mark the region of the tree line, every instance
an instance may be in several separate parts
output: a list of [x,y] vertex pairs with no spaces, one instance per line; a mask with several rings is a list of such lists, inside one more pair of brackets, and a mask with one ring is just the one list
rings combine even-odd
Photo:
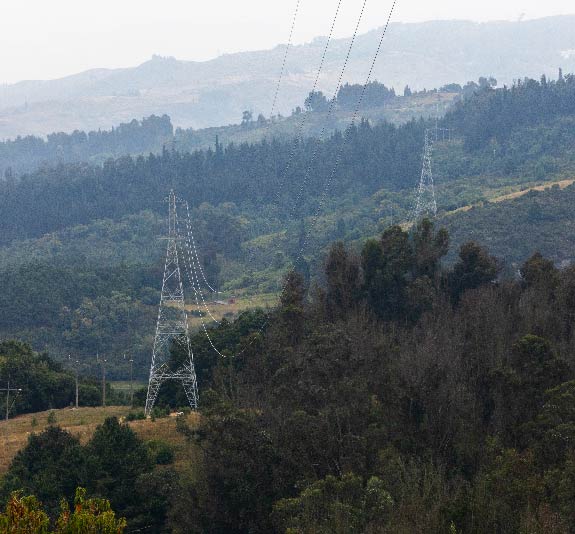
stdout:
[[[290,273],[279,305],[263,329],[264,311],[246,312],[235,322],[224,322],[212,331],[214,342],[226,357],[218,357],[200,336],[193,339],[202,405],[199,424],[178,423],[179,432],[191,445],[194,474],[171,472],[169,481],[156,473],[153,488],[163,488],[156,515],[158,532],[214,533],[279,532],[382,532],[397,533],[432,532],[571,533],[575,518],[573,500],[575,363],[573,359],[575,268],[558,269],[538,252],[523,262],[518,279],[502,278],[500,261],[476,242],[462,244],[452,265],[443,264],[450,247],[448,232],[425,220],[408,232],[394,225],[355,252],[338,241],[324,260],[322,283],[309,285],[297,270]],[[49,461],[31,446],[14,461],[6,481],[39,493],[29,480],[45,480],[49,473],[82,473],[70,467],[76,456],[63,454],[64,447],[55,448]],[[110,468],[107,489],[114,510],[129,518],[128,508],[114,490],[114,470]],[[160,405],[185,406],[182,390],[165,388],[159,400]],[[52,503],[64,494],[70,499],[79,480],[73,479],[66,491],[58,485]],[[106,432],[128,432],[111,423]],[[176,346],[172,353],[175,363],[183,356]]]
[[0,174],[9,178],[13,175],[32,171],[43,165],[49,166],[66,163],[95,161],[100,163],[109,158],[131,153],[135,154],[160,151],[163,145],[171,142],[173,135],[173,127],[167,115],[158,116],[152,115],[139,121],[135,119],[128,123],[123,123],[109,130],[85,131],[77,130],[71,133],[55,132],[47,135],[46,139],[31,135],[0,142]]
[[564,75],[560,69],[558,80],[548,80],[544,74],[539,81],[527,78],[518,80],[511,86],[494,89],[488,86],[477,92],[470,98],[459,102],[454,109],[448,112],[445,121],[448,126],[455,127],[465,140],[466,147],[472,150],[481,148],[492,140],[504,145],[513,130],[519,127],[530,126],[562,116],[571,115],[575,112],[575,78],[573,74]]
[[308,289],[299,273],[290,273],[281,303],[264,335],[254,333],[234,338],[235,325],[223,325],[218,340],[228,350],[229,358],[217,359],[206,374],[203,351],[197,354],[198,366],[204,369],[201,426],[187,435],[204,449],[205,475],[183,499],[200,512],[188,525],[191,532],[572,532],[575,516],[572,493],[575,415],[570,405],[575,389],[575,369],[572,355],[575,269],[560,270],[538,253],[523,263],[520,279],[501,279],[499,261],[481,246],[470,241],[459,248],[457,261],[450,268],[441,264],[450,244],[448,233],[423,220],[411,233],[393,226],[378,239],[368,241],[358,255],[337,242],[325,260],[323,285]]

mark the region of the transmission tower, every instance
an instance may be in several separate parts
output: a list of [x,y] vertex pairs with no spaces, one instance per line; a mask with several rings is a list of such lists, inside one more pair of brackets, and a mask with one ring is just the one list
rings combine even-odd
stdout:
[[437,206],[435,196],[434,185],[431,162],[432,163],[433,144],[437,134],[437,128],[425,130],[424,152],[423,159],[423,165],[419,184],[416,195],[416,201],[413,213],[413,219],[415,223],[423,216],[428,215],[435,217],[437,213]]
[[[167,238],[167,249],[161,296],[154,343],[145,411],[146,415],[150,415],[162,383],[169,380],[175,380],[181,383],[185,391],[189,403],[192,409],[197,409],[198,403],[198,395],[196,375],[193,360],[193,355],[190,343],[183,287],[178,255],[178,244],[180,240],[177,229],[177,198],[172,190],[168,197],[169,207],[169,232]],[[170,351],[174,344],[179,344],[185,351],[185,361],[176,367],[171,360]]]
[[437,214],[437,207],[434,186],[434,182],[432,170],[432,159],[434,143],[440,140],[451,141],[451,129],[439,128],[436,123],[435,128],[425,130],[424,150],[422,171],[418,187],[416,193],[416,200],[412,216],[414,222],[425,216],[431,216],[433,219]]

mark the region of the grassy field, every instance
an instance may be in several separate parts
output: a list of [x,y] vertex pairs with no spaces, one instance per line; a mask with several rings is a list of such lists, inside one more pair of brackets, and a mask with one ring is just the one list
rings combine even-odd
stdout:
[[[278,298],[278,294],[261,294],[250,296],[237,296],[232,299],[228,297],[219,299],[206,299],[206,305],[214,319],[221,321],[224,317],[231,321],[240,313],[250,309],[261,308],[265,309],[274,307],[277,303]],[[201,318],[193,315],[189,312],[188,317],[190,328],[195,329],[201,327]],[[212,321],[212,317],[209,316],[204,306],[200,301],[201,309],[204,315],[204,320],[208,323]],[[197,311],[197,305],[187,305],[188,312]]]
[[[121,392],[128,394],[130,391],[130,380],[118,380],[116,381],[110,381],[110,385],[112,389],[116,391]],[[140,381],[134,380],[133,383],[133,389],[134,393],[140,389],[147,389],[148,383],[144,381]]]
[[[520,190],[494,196],[488,197],[486,202],[494,203],[498,203],[519,198],[533,191],[543,191],[551,188],[557,185],[561,190],[575,183],[575,179],[563,179],[565,180],[553,181],[544,183],[524,188]],[[452,215],[457,213],[469,211],[474,206],[470,205],[467,205],[445,213],[446,216]]]
[[[48,419],[50,411],[22,415],[9,420],[0,422],[0,476],[5,473],[17,452],[26,445],[28,439],[31,434],[40,432],[49,426]],[[79,438],[82,443],[86,443],[90,439],[98,425],[102,424],[107,417],[114,416],[121,418],[126,416],[133,409],[123,406],[121,407],[91,408],[87,407],[76,409],[67,408],[53,411],[55,418],[55,423]],[[194,454],[192,447],[181,434],[176,431],[176,418],[169,417],[154,420],[142,420],[129,422],[130,427],[145,441],[154,440],[161,440],[169,443],[174,447],[176,467],[184,468],[189,466],[190,453]],[[198,423],[198,414],[193,413],[186,416],[186,421],[191,427]]]

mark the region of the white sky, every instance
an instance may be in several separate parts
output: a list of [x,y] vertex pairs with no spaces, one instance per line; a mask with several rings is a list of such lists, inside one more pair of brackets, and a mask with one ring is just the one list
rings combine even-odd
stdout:
[[[24,79],[45,79],[56,78],[91,68],[134,66],[157,54],[192,60],[205,60],[226,52],[265,49],[287,41],[289,25],[296,0],[21,0],[0,0],[0,82],[13,82]],[[571,0],[399,0],[393,21],[414,22],[439,19],[500,20],[516,20],[521,16],[528,18],[575,13],[575,2]],[[326,35],[338,0],[302,0],[294,38],[296,43],[306,42],[319,35]],[[391,5],[391,0],[369,0],[362,32],[383,25]],[[344,0],[344,6],[335,36],[347,36],[351,34],[362,0]]]

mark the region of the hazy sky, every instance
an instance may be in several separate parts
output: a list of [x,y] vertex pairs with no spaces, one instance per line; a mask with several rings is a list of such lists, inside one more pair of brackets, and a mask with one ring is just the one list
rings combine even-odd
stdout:
[[[296,0],[70,0],[0,0],[0,82],[12,82],[24,79],[43,79],[56,78],[91,68],[133,66],[150,58],[152,54],[175,56],[179,59],[205,60],[226,52],[268,48],[287,40],[289,25]],[[412,22],[438,19],[511,20],[575,13],[574,0],[398,0],[394,21]],[[298,44],[327,33],[337,0],[301,0],[301,7],[294,38]],[[368,0],[368,6],[361,32],[383,25],[392,0]],[[362,0],[343,0],[344,7],[336,32],[337,37],[351,34]]]

